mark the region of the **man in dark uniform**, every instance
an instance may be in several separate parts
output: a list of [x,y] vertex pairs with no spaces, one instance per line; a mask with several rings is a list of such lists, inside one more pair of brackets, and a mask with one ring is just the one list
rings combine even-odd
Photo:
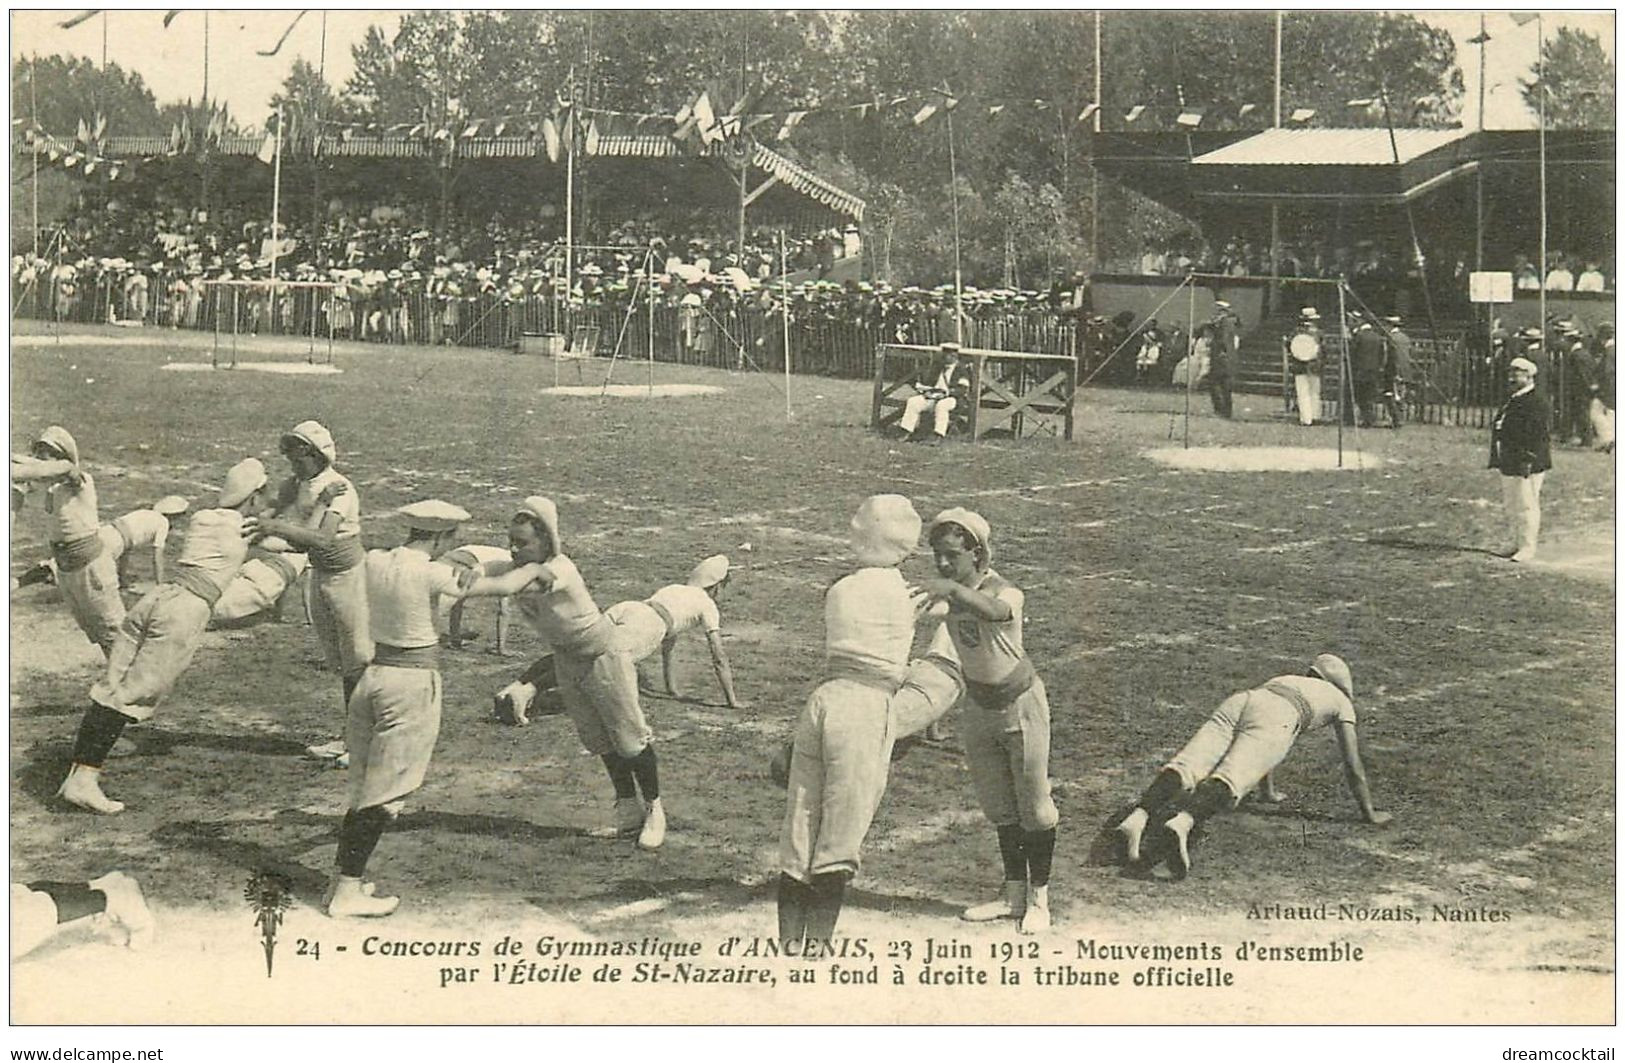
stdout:
[[1402,329],[1402,319],[1396,315],[1385,318],[1388,328],[1383,375],[1383,402],[1387,410],[1390,428],[1399,429],[1404,421],[1405,384],[1410,379],[1412,340]]
[[1212,336],[1207,381],[1215,412],[1228,419],[1233,417],[1233,360],[1239,344],[1238,321],[1228,301],[1216,299],[1211,320]]
[[1527,358],[1517,357],[1510,362],[1508,372],[1512,394],[1498,413],[1492,425],[1489,467],[1501,472],[1504,507],[1516,546],[1507,556],[1516,563],[1534,560],[1540,524],[1540,494],[1546,472],[1552,468],[1549,437],[1550,425],[1550,408],[1546,398],[1535,389],[1536,365]]
[[1561,353],[1562,373],[1561,423],[1559,427],[1559,439],[1575,446],[1589,446],[1591,441],[1590,399],[1595,389],[1596,366],[1587,345],[1584,333],[1577,327],[1571,327],[1561,334],[1558,348]]
[[1362,318],[1353,333],[1350,353],[1353,393],[1353,403],[1344,405],[1343,418],[1344,425],[1354,425],[1355,406],[1358,408],[1360,427],[1373,428],[1376,408],[1380,392],[1385,351],[1384,337],[1369,318]]

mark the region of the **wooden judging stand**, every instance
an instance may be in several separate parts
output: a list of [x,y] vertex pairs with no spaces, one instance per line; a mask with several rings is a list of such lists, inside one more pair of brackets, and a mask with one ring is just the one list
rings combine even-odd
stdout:
[[[1069,442],[1073,437],[1073,404],[1077,382],[1077,362],[1070,356],[967,348],[959,352],[969,376],[972,400],[955,412],[955,420],[966,425],[973,441],[1001,427],[1016,438],[1037,432],[1059,433]],[[896,424],[921,370],[929,367],[942,353],[936,346],[884,344],[878,346],[870,426],[879,429]]]

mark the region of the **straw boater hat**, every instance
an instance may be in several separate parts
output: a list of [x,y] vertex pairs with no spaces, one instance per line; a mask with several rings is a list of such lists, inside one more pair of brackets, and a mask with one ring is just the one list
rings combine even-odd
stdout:
[[437,499],[417,501],[401,507],[397,511],[405,520],[410,529],[434,533],[438,533],[453,530],[471,518],[468,512],[460,507]]
[[1538,374],[1538,368],[1537,364],[1530,360],[1522,357],[1513,358],[1509,363],[1509,369],[1514,369],[1526,372],[1532,376]]
[[1318,321],[1320,317],[1318,310],[1313,307],[1303,307],[1299,315],[1303,320],[1312,321]]

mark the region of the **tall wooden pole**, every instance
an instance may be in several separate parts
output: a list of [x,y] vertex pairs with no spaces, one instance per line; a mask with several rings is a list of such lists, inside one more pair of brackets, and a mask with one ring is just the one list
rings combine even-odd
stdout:
[[[321,162],[320,153],[322,134],[320,107],[322,93],[325,89],[325,51],[327,35],[327,11],[323,10],[322,16],[318,73],[318,82],[315,97],[311,105],[312,120],[312,220],[310,242],[313,250],[319,250],[322,245],[322,232],[324,212],[321,200]],[[314,254],[309,260],[314,264],[316,260]]]
[[[38,151],[36,143],[31,146],[32,180],[32,207],[33,255],[37,259],[39,255]],[[37,55],[30,58],[29,71],[30,105],[30,118],[36,130],[40,128],[37,115],[37,101],[35,79]]]
[[1102,118],[1102,12],[1096,9],[1094,16],[1094,97],[1095,110],[1092,125],[1093,135],[1090,142],[1091,196],[1091,240],[1090,247],[1092,268],[1096,271],[1100,271],[1099,240],[1099,186],[1096,153]]
[[[1271,226],[1270,255],[1271,284],[1269,290],[1271,311],[1278,311],[1280,298],[1279,266],[1280,248],[1280,203],[1272,201],[1270,211]],[[1284,12],[1276,11],[1274,24],[1274,127],[1280,129],[1282,120],[1282,45]]]
[[792,416],[790,395],[791,373],[790,326],[789,311],[789,295],[786,247],[783,229],[778,233],[780,258],[781,296],[781,314],[783,345],[785,411],[787,420]]
[[946,84],[943,90],[950,161],[951,195],[954,243],[955,309],[955,343],[964,343],[964,321],[960,221],[957,181],[957,170],[952,117],[954,99],[948,94]]
[[272,296],[274,301],[280,243],[278,232],[280,203],[280,190],[284,128],[284,115],[283,108],[279,106],[276,117],[277,121],[273,177],[273,203],[271,231],[270,279],[272,283]]
[[[1475,237],[1475,270],[1483,271],[1484,182],[1483,177],[1483,159],[1475,169],[1475,190],[1476,212]],[[1481,12],[1479,34],[1479,74],[1477,128],[1481,135],[1485,129],[1486,75],[1486,51],[1488,39],[1485,14]]]
[[204,216],[208,217],[210,202],[211,169],[210,162],[210,137],[213,127],[213,112],[209,103],[209,61],[210,39],[209,13],[206,9],[203,13],[203,73],[202,108],[205,124],[202,132],[201,167],[201,210]]
[[1537,35],[1537,80],[1539,100],[1539,188],[1540,210],[1539,257],[1537,274],[1540,281],[1539,298],[1540,326],[1544,343],[1547,315],[1545,278],[1548,270],[1547,253],[1547,241],[1548,211],[1546,181],[1547,175],[1546,152],[1546,110],[1547,88],[1544,77],[1544,39],[1542,18],[1538,10],[1536,15]]

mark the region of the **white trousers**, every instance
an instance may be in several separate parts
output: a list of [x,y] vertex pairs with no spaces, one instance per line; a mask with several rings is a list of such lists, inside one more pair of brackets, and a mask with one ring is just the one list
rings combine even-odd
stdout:
[[1535,552],[1541,522],[1540,505],[1540,496],[1545,474],[1541,472],[1526,477],[1502,475],[1503,500],[1506,516],[1517,550],[1531,554]]
[[1321,405],[1321,380],[1318,373],[1300,373],[1293,376],[1299,424],[1307,426],[1314,423],[1315,417],[1319,414]]
[[947,435],[952,413],[957,405],[957,398],[949,396],[935,401],[920,394],[914,394],[905,401],[904,411],[899,424],[903,431],[912,433],[918,425],[922,414],[929,410],[934,414],[934,429],[937,435]]

